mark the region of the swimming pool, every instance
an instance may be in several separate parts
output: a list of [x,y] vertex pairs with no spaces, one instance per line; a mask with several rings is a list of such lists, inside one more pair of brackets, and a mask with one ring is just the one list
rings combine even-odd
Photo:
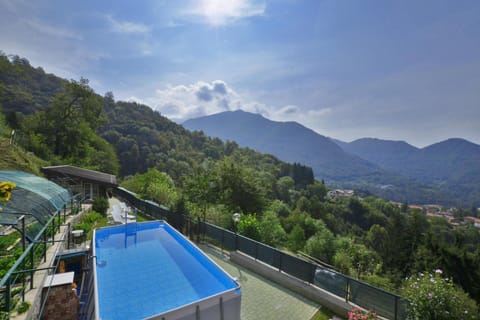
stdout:
[[94,270],[97,319],[216,319],[235,320],[240,319],[240,305],[241,297],[239,284],[192,243],[164,221],[151,221],[149,222],[135,223],[99,229],[94,234],[93,254],[96,258],[96,266]]

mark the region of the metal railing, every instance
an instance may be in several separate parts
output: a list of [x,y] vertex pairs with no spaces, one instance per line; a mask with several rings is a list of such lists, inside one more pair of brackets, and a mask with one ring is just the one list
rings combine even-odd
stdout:
[[42,263],[47,262],[47,247],[59,241],[64,243],[69,241],[69,226],[65,231],[60,240],[56,241],[55,236],[62,225],[62,221],[66,223],[67,208],[72,212],[77,212],[73,202],[68,206],[64,205],[63,209],[59,210],[53,214],[26,247],[26,236],[24,228],[22,228],[22,242],[23,252],[13,265],[0,281],[0,286],[1,290],[0,297],[0,319],[9,318],[11,313],[15,308],[18,302],[24,302],[26,292],[34,288],[35,273],[41,271],[55,272],[56,266],[51,265],[41,268],[37,267]]

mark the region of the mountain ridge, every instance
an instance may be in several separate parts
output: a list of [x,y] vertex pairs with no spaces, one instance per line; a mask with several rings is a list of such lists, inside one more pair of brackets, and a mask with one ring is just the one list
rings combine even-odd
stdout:
[[188,130],[200,130],[211,136],[215,136],[224,140],[233,140],[242,145],[263,152],[272,154],[285,161],[292,162],[298,162],[312,167],[317,178],[324,180],[332,187],[352,188],[374,194],[391,200],[424,203],[430,203],[436,199],[446,199],[444,203],[451,203],[453,199],[444,191],[440,192],[409,177],[404,176],[384,168],[373,162],[346,151],[337,143],[296,122],[281,122],[269,120],[260,115],[236,110],[187,120],[183,124]]

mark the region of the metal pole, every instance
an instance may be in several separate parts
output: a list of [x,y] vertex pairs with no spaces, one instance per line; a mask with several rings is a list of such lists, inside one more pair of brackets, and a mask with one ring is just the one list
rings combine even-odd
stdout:
[[[34,246],[31,247],[30,258],[31,268],[34,269]],[[33,289],[34,275],[34,271],[31,271],[30,276],[30,289]]]
[[67,249],[70,249],[70,245],[71,229],[71,224],[69,221],[68,225],[67,236]]
[[44,248],[43,252],[44,258],[44,262],[48,261],[47,260],[47,234],[46,230],[43,234],[43,239],[44,237],[43,242]]
[[64,224],[66,221],[66,205],[65,203],[63,207],[64,211]]
[[6,306],[8,314],[10,314],[10,310],[11,290],[11,278],[9,277],[6,284],[6,292],[5,290],[6,298]]
[[397,316],[398,310],[398,296],[395,296],[394,314],[394,320],[395,320],[399,319],[397,318],[398,314]]
[[25,224],[25,217],[23,214],[19,219],[23,220],[22,221],[22,247],[24,253],[26,249],[26,245]]

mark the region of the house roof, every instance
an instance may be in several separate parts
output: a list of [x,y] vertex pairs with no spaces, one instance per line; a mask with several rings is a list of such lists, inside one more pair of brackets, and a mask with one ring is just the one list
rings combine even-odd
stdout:
[[96,183],[102,184],[110,186],[118,186],[117,180],[115,175],[113,175],[97,171],[86,169],[68,165],[62,165],[60,166],[54,166],[44,167],[40,170],[48,177],[72,177],[81,179]]

